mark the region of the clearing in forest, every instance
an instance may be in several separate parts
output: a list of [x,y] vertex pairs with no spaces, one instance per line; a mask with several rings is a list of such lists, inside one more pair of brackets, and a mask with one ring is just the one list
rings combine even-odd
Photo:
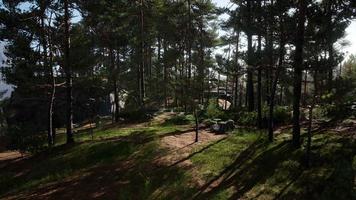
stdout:
[[[194,143],[195,130],[189,125],[175,125],[163,123],[170,118],[172,114],[164,114],[155,118],[152,122],[141,124],[97,129],[94,133],[94,141],[83,133],[76,136],[78,143],[71,145],[62,145],[38,154],[9,160],[5,158],[0,161],[0,199],[306,199],[310,196],[314,199],[351,199],[355,198],[356,174],[355,140],[349,137],[325,131],[317,134],[313,137],[312,156],[312,166],[309,170],[302,166],[302,160],[304,153],[304,148],[296,150],[289,145],[290,132],[280,133],[275,142],[271,144],[266,141],[264,133],[252,130],[236,130],[226,135],[216,135],[204,129],[200,131],[200,139],[199,143]],[[154,121],[162,116],[165,120]]]

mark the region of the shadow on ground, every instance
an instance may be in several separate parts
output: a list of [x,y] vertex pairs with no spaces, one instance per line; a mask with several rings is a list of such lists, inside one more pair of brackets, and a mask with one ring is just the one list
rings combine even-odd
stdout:
[[[164,165],[156,162],[157,159],[171,153],[173,149],[165,149],[159,144],[160,138],[187,133],[186,131],[178,131],[160,135],[151,130],[136,131],[129,136],[80,143],[69,146],[64,145],[26,159],[20,160],[0,168],[0,197],[8,199],[355,199],[355,156],[356,150],[355,142],[342,137],[331,137],[327,135],[318,135],[313,139],[312,158],[312,166],[309,170],[302,166],[304,151],[291,148],[288,141],[280,140],[270,144],[259,137],[247,144],[241,149],[234,146],[244,142],[244,136],[232,134],[227,138],[223,138],[204,145],[175,161]],[[211,149],[223,147],[233,149],[227,156],[233,158],[231,162],[227,162],[221,170],[216,172],[217,176],[208,177],[203,183],[196,180],[204,166],[220,164],[221,160],[214,158],[211,154]],[[205,155],[212,158],[198,163],[194,163],[194,158]],[[178,165],[186,160],[193,160],[192,165]],[[235,136],[239,138],[232,140]]]

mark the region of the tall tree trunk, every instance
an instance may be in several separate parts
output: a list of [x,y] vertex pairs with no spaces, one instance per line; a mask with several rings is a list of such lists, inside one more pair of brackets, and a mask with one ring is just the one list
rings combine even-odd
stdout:
[[235,61],[235,75],[234,92],[234,107],[237,108],[238,106],[238,98],[242,98],[240,97],[239,96],[239,62],[238,64],[239,56],[239,41],[240,33],[241,32],[237,31],[236,36],[236,44]]
[[145,79],[144,75],[145,61],[145,50],[144,31],[144,5],[143,0],[141,0],[140,11],[140,31],[141,35],[140,50],[140,58],[141,60],[139,66],[139,85],[140,83],[139,90],[139,95],[140,105],[142,109],[144,107],[145,89]]
[[192,34],[191,10],[191,0],[189,0],[187,1],[188,5],[188,35],[187,33],[188,41],[188,88],[191,89],[190,86],[191,83],[192,67]]
[[[41,0],[40,4],[41,16],[41,42],[43,49],[42,56],[43,54],[43,62],[44,70],[48,72],[47,74],[49,79],[49,83],[52,87],[53,78],[52,63],[49,64],[48,60],[47,37],[46,35],[47,31],[45,26],[46,10],[46,6],[47,6],[45,1]],[[47,135],[48,145],[50,148],[54,144],[52,128],[53,126],[53,109],[54,95],[54,91],[53,93],[54,88],[49,87],[50,93],[48,101],[48,119]],[[51,61],[52,60],[52,56],[50,56]]]
[[195,142],[198,142],[199,140],[199,129],[198,114],[196,108],[194,108],[195,125],[195,134],[196,132],[195,137]]
[[[115,64],[115,56],[113,48],[110,47],[110,61],[112,77],[112,83],[114,98],[115,109],[114,112],[114,119],[116,123],[119,121],[119,97],[117,83],[117,70]],[[119,68],[119,57],[118,55],[116,64]]]
[[[164,87],[164,103],[166,109],[168,106],[168,98],[167,94],[168,84],[168,77],[167,62],[165,60],[167,59],[164,59],[164,64],[163,62],[164,70],[164,85],[163,83]],[[167,42],[168,41],[164,40],[163,45],[164,57],[166,57],[167,51]]]
[[268,67],[266,75],[266,94],[268,94],[268,98],[266,98],[266,102],[269,106],[270,102],[270,97],[272,88],[271,88],[273,83],[272,76],[273,72],[274,60],[274,55],[273,50],[274,52],[273,43],[274,43],[273,39],[273,35],[274,19],[273,8],[274,4],[274,0],[271,0],[270,4],[270,8],[267,20],[266,40],[267,58]]
[[279,101],[279,105],[284,105],[283,98],[283,93],[284,89],[283,85],[280,85],[281,89],[280,88]]
[[277,88],[277,86],[281,70],[282,70],[284,60],[285,50],[284,45],[285,47],[285,40],[283,23],[285,22],[281,21],[280,24],[280,35],[279,54],[279,61],[278,66],[276,70],[276,73],[274,77],[273,84],[271,88],[271,91],[269,103],[269,107],[268,134],[269,141],[272,142],[274,137],[274,111],[275,99]]
[[298,19],[298,23],[296,39],[296,45],[294,65],[294,73],[293,96],[294,94],[293,103],[293,136],[292,140],[294,147],[299,148],[300,146],[300,110],[301,90],[302,78],[303,62],[303,58],[304,36],[305,31],[306,11],[306,0],[300,0],[298,4],[299,10]]
[[328,48],[329,60],[329,65],[330,63],[329,68],[330,68],[328,72],[328,92],[330,93],[332,92],[333,84],[333,77],[334,61],[334,50],[332,42],[331,45],[330,43]]
[[[262,127],[262,68],[261,64],[263,64],[259,60],[258,64],[260,66],[256,66],[258,67],[258,76],[257,80],[258,84],[257,91],[257,117],[258,117],[257,121],[257,125],[260,130]],[[258,37],[258,57],[260,58],[257,58],[260,59],[262,55],[261,56],[262,51],[262,49],[261,51],[262,46],[261,42],[262,38],[260,34]]]
[[49,64],[50,70],[50,85],[51,85],[50,89],[51,89],[49,102],[48,115],[48,142],[49,146],[51,146],[55,144],[55,132],[54,130],[55,128],[53,124],[53,120],[54,106],[55,100],[56,88],[55,83],[56,85],[53,69],[53,57],[52,44],[52,40],[50,39],[49,51],[50,51],[49,55],[50,65]]
[[199,72],[198,76],[199,78],[201,90],[200,88],[200,94],[201,104],[204,104],[204,82],[205,78],[204,69],[204,58],[205,54],[204,49],[203,29],[203,18],[202,15],[199,23],[200,39],[199,57]]
[[153,92],[155,94],[157,94],[159,90],[160,86],[160,79],[157,77],[160,77],[161,67],[161,54],[162,44],[162,40],[160,35],[158,35],[157,40],[157,57],[156,72],[157,82],[156,80],[155,88]]
[[217,91],[217,107],[219,105],[220,91],[220,72],[218,72],[218,76]]
[[312,133],[312,127],[313,115],[313,111],[315,104],[315,97],[314,95],[312,103],[309,108],[309,118],[308,122],[307,139],[306,158],[306,162],[305,164],[308,169],[310,166],[310,157],[311,151]]
[[226,76],[225,89],[225,96],[224,105],[224,109],[227,110],[227,106],[228,94],[228,86],[229,76],[227,72]]
[[72,68],[70,64],[69,57],[70,59],[70,39],[69,30],[70,26],[69,11],[69,4],[68,0],[64,0],[64,65],[66,77],[66,99],[67,109],[66,113],[67,117],[66,124],[66,128],[67,144],[72,143],[74,142],[73,133],[73,106],[72,85]]
[[303,105],[306,105],[307,95],[307,83],[308,79],[307,81],[308,75],[308,73],[306,69],[304,75],[304,79],[303,83],[304,82],[303,97]]
[[[333,28],[332,16],[333,14],[332,1],[327,1],[327,14],[329,37],[327,40],[328,45],[327,49],[329,58],[328,56],[329,67],[327,84],[328,86],[328,93],[330,93],[332,92],[333,84],[333,70],[335,66],[334,65],[334,50],[333,43],[334,43],[332,39],[334,29]],[[332,103],[330,98],[330,102],[328,103]]]
[[250,112],[254,111],[254,94],[253,75],[253,71],[252,66],[253,58],[252,37],[252,33],[251,26],[252,20],[251,1],[247,1],[248,16],[247,17],[247,23],[249,27],[248,26],[247,37],[248,47],[247,51],[248,56],[247,71],[247,99],[248,111]]

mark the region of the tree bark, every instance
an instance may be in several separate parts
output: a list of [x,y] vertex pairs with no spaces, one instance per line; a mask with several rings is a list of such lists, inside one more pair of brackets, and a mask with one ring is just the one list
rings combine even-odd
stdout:
[[307,168],[311,167],[310,166],[310,158],[311,150],[312,134],[312,125],[313,115],[313,111],[315,104],[315,97],[313,97],[313,101],[309,109],[309,114],[308,129],[307,133],[308,133],[307,137],[307,141],[306,156],[306,163],[305,163]]
[[196,135],[195,136],[195,142],[198,142],[199,140],[199,127],[198,116],[197,111],[198,110],[194,109],[195,123],[195,131]]
[[236,34],[236,44],[235,61],[235,76],[234,93],[234,107],[236,108],[238,107],[239,89],[239,65],[238,61],[239,57],[239,39],[240,33],[239,30]]
[[204,82],[205,78],[204,71],[204,58],[205,54],[204,49],[203,29],[203,18],[202,15],[199,23],[200,39],[199,57],[199,70],[198,75],[200,83],[199,85],[201,86],[200,93],[201,104],[204,104]]
[[144,31],[144,5],[143,0],[140,0],[140,44],[139,57],[140,61],[138,65],[138,75],[139,95],[139,105],[141,108],[141,110],[144,106],[145,90],[145,78],[144,74],[145,62],[145,50]]
[[[114,119],[116,123],[119,121],[119,98],[117,82],[117,70],[115,64],[115,56],[114,51],[111,47],[110,50],[110,61],[112,77],[112,88],[114,96],[115,111],[114,112]],[[119,66],[119,54],[116,55],[118,55],[116,64],[118,68]]]
[[[168,83],[168,73],[167,66],[168,68],[167,63],[165,58],[164,60],[164,64],[163,62],[164,68],[164,85],[163,83],[164,87],[164,104],[166,109],[168,106],[168,100],[167,91],[168,87],[167,89]],[[166,39],[163,43],[164,58],[165,56],[166,58],[167,50],[167,42]]]
[[302,82],[304,82],[303,97],[303,105],[306,105],[307,95],[307,81],[308,73],[305,69],[304,77],[304,81]]
[[52,46],[50,43],[50,50],[49,48],[50,54],[50,63],[49,68],[50,66],[51,86],[50,90],[51,89],[49,102],[48,117],[48,142],[49,146],[53,146],[55,142],[55,134],[53,130],[56,128],[53,125],[53,118],[54,108],[55,96],[56,92],[55,79],[52,66],[53,66],[53,59]]
[[304,36],[305,31],[306,11],[306,0],[300,0],[298,4],[299,10],[298,19],[298,23],[296,39],[296,45],[294,65],[294,77],[293,92],[294,96],[293,103],[293,133],[292,142],[295,148],[300,148],[300,110],[301,90],[302,78],[303,62],[303,58]]
[[[260,66],[256,66],[258,67],[257,87],[257,125],[260,130],[262,127],[262,68],[260,60],[259,60],[258,64]],[[262,54],[262,49],[261,51],[262,46],[261,42],[262,38],[260,34],[258,37],[258,55],[259,59],[261,58]]]
[[277,88],[278,81],[279,79],[280,73],[282,69],[284,59],[285,51],[284,47],[285,45],[285,39],[284,32],[283,21],[281,21],[280,24],[280,34],[279,55],[279,61],[278,66],[276,70],[276,73],[274,77],[273,84],[271,89],[271,93],[269,103],[269,111],[268,130],[268,137],[270,142],[272,142],[274,137],[274,113],[275,99]]
[[248,56],[247,69],[247,99],[248,111],[250,112],[254,111],[254,88],[253,81],[252,56],[253,51],[252,44],[252,33],[251,26],[252,20],[251,1],[247,1],[248,16],[247,17],[247,23],[249,27],[248,26],[247,37],[248,47],[247,51]]
[[[48,102],[48,119],[47,135],[48,145],[49,147],[53,146],[54,142],[53,137],[53,131],[52,133],[53,127],[53,109],[55,89],[53,85],[54,77],[53,78],[52,63],[52,53],[50,53],[50,63],[48,62],[48,58],[47,53],[48,55],[48,51],[47,34],[46,36],[47,31],[45,26],[46,10],[46,2],[42,0],[41,2],[40,0],[41,20],[41,41],[43,49],[43,58],[42,56],[44,69],[46,71],[49,79],[49,84],[53,87],[49,88],[50,92]],[[48,50],[51,51],[51,49]]]
[[66,128],[67,144],[72,143],[74,142],[73,133],[73,105],[72,86],[72,68],[70,64],[69,57],[70,59],[70,35],[69,30],[70,26],[69,11],[69,4],[68,0],[64,0],[64,65],[66,77],[66,102],[67,106],[66,115],[67,115]]
[[190,90],[191,82],[192,64],[192,39],[191,41],[192,33],[191,10],[191,0],[189,0],[187,1],[188,5],[188,35],[187,33],[188,41],[188,87]]

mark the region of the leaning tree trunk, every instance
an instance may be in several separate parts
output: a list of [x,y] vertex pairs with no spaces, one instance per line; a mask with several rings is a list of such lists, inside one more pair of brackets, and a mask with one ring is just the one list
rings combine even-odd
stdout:
[[293,136],[292,140],[294,147],[299,148],[300,146],[300,111],[301,89],[302,81],[303,59],[304,36],[305,31],[306,11],[306,4],[307,4],[305,0],[299,0],[299,12],[297,32],[296,39],[296,45],[294,65],[294,76],[293,93],[294,97],[293,102]]
[[66,100],[67,108],[66,113],[67,117],[66,124],[66,129],[67,143],[73,143],[74,141],[72,128],[73,126],[73,106],[72,85],[72,70],[69,59],[70,53],[69,30],[70,26],[69,13],[69,4],[68,0],[64,0],[64,65],[66,77]]

